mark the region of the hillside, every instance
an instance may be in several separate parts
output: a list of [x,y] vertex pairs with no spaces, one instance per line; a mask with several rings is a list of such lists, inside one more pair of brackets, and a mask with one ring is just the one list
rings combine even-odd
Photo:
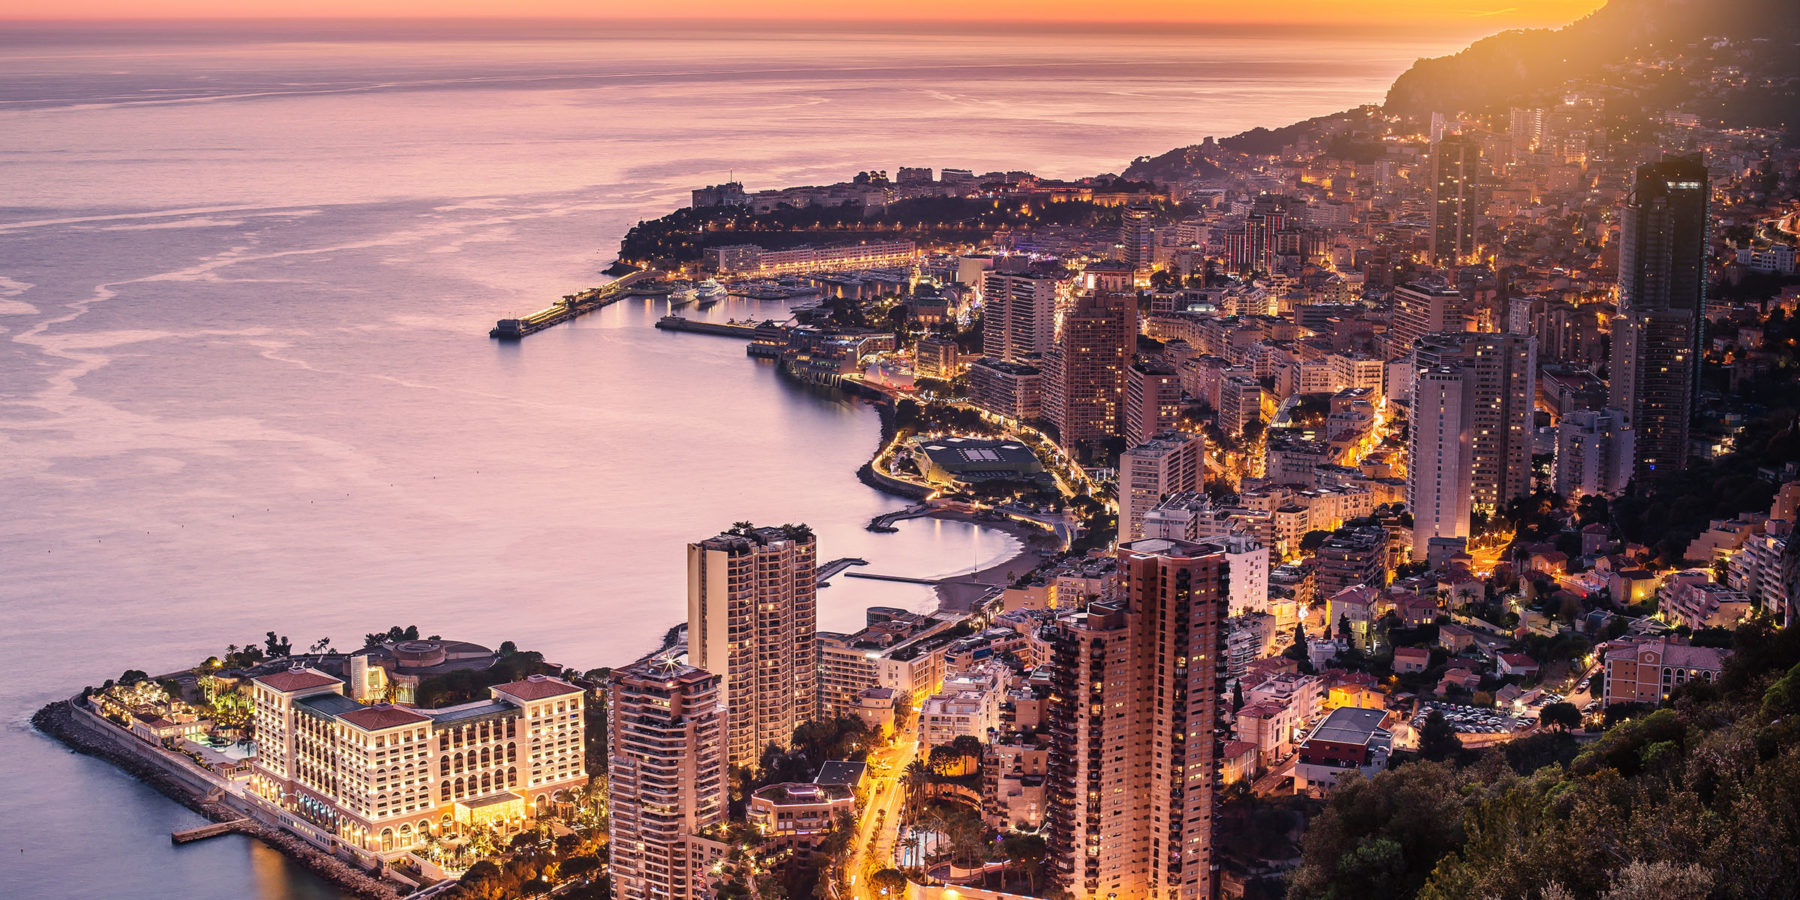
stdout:
[[1663,42],[1685,43],[1703,35],[1791,44],[1797,33],[1794,0],[1612,0],[1606,6],[1563,28],[1507,31],[1481,40],[1455,55],[1420,60],[1396,80],[1388,94],[1383,109],[1390,114],[1419,119],[1433,113],[1493,109],[1554,88],[1570,79],[1596,74],[1606,66]]
[[1385,900],[1396,897],[1514,900],[1707,900],[1711,898],[1792,898],[1800,895],[1791,874],[1800,870],[1800,630],[1747,625],[1739,629],[1725,675],[1717,685],[1698,682],[1680,688],[1667,708],[1617,725],[1586,747],[1564,734],[1541,734],[1458,762],[1409,762],[1366,781],[1355,778],[1335,792],[1304,838],[1303,863],[1288,887],[1291,900]]

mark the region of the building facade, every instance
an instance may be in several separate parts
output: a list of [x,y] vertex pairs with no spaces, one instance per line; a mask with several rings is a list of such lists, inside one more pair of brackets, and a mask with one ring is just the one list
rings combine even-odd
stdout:
[[1137,302],[1134,294],[1093,292],[1080,296],[1064,317],[1054,348],[1045,357],[1045,415],[1057,427],[1062,446],[1067,449],[1096,444],[1122,433],[1126,371],[1137,344]]
[[345,695],[344,681],[318,670],[298,667],[252,679],[252,711],[259,751],[251,767],[250,794],[280,812],[285,824],[330,847],[390,858],[415,848],[431,837],[490,823],[513,827],[540,812],[556,792],[578,789],[588,781],[584,761],[585,714],[583,689],[543,675],[490,688],[490,699],[431,711],[389,704],[364,705]]
[[1046,792],[1050,863],[1059,884],[1079,900],[1113,897],[1200,900],[1214,896],[1212,807],[1220,782],[1222,696],[1227,662],[1227,608],[1229,566],[1222,550],[1212,544],[1152,539],[1121,544],[1118,600],[1095,603],[1054,625],[1052,695],[1047,709],[1051,746]]
[[614,896],[624,900],[698,900],[712,896],[708,866],[717,848],[702,833],[727,821],[728,809],[727,713],[723,705],[722,678],[695,667],[654,661],[642,661],[614,672],[609,689],[610,866]]
[[1532,420],[1535,400],[1535,337],[1522,334],[1485,332],[1430,334],[1416,343],[1408,479],[1408,502],[1414,517],[1413,558],[1424,559],[1431,538],[1467,538],[1470,532],[1470,518],[1474,511],[1494,511],[1511,499],[1531,493]]
[[741,527],[688,546],[688,646],[690,663],[723,678],[722,690],[730,722],[728,755],[731,765],[754,766],[769,743],[786,748],[797,726],[816,717],[818,705],[816,627],[816,539],[807,527]]
[[1136,540],[1144,537],[1144,517],[1169,495],[1179,492],[1198,491],[1202,486],[1206,439],[1201,435],[1170,431],[1155,435],[1152,439],[1132,447],[1121,455],[1118,474],[1119,516],[1119,534],[1123,540]]
[[1645,479],[1660,471],[1680,470],[1686,466],[1691,421],[1699,384],[1707,276],[1709,183],[1707,167],[1696,157],[1673,157],[1638,168],[1634,188],[1624,208],[1619,255],[1618,317],[1614,320],[1610,372],[1611,406],[1624,411],[1636,435],[1634,474]]

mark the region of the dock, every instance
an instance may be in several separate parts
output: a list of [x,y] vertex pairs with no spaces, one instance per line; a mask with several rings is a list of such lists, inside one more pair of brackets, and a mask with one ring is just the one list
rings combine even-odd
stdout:
[[845,577],[934,586],[938,584],[941,579],[931,579],[914,577],[858,572],[845,572]]
[[210,824],[173,832],[170,837],[173,844],[180,845],[235,832],[250,823],[249,818],[241,818],[232,821]]
[[852,566],[867,565],[867,560],[860,558],[840,558],[826,563],[817,567],[816,574],[816,582],[819,587],[826,587],[829,579]]
[[928,504],[920,503],[901,510],[881,514],[873,518],[865,527],[868,531],[880,533],[890,533],[896,531],[895,525],[900,521],[932,515],[934,508]]
[[632,285],[653,275],[649,269],[626,275],[608,284],[565,296],[554,304],[522,318],[499,320],[489,334],[490,338],[502,340],[518,340],[526,336],[612,304],[628,296]]
[[748,339],[754,337],[758,326],[753,324],[719,323],[697,321],[674,315],[667,315],[658,320],[655,326],[658,330],[690,332]]

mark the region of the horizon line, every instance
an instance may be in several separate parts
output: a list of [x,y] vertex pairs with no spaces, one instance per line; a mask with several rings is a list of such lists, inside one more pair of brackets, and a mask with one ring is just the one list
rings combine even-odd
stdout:
[[[474,14],[402,16],[394,15],[326,15],[310,16],[249,14],[222,16],[104,16],[72,17],[64,15],[28,16],[0,16],[0,25],[185,25],[300,24],[345,24],[509,23],[526,24],[585,23],[627,26],[644,24],[801,25],[820,27],[842,25],[896,27],[919,26],[943,27],[943,21],[933,18],[778,16],[716,16],[672,14],[655,16]],[[960,26],[1003,26],[1016,31],[1076,27],[1117,30],[1140,28],[1196,27],[1238,29],[1277,28],[1296,30],[1392,30],[1393,23],[1358,18],[1298,21],[1274,19],[1265,20],[1070,18],[1035,19],[1027,23],[1005,18],[955,20]],[[1462,16],[1413,20],[1443,26],[1465,25],[1467,31],[1503,31],[1561,27],[1568,24],[1516,25],[1494,30],[1490,18]]]

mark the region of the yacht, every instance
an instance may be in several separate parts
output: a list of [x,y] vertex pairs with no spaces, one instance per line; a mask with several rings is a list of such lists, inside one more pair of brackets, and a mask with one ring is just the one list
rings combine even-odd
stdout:
[[727,289],[714,279],[709,278],[699,283],[694,290],[697,299],[703,305],[709,305],[725,298],[728,294]]

